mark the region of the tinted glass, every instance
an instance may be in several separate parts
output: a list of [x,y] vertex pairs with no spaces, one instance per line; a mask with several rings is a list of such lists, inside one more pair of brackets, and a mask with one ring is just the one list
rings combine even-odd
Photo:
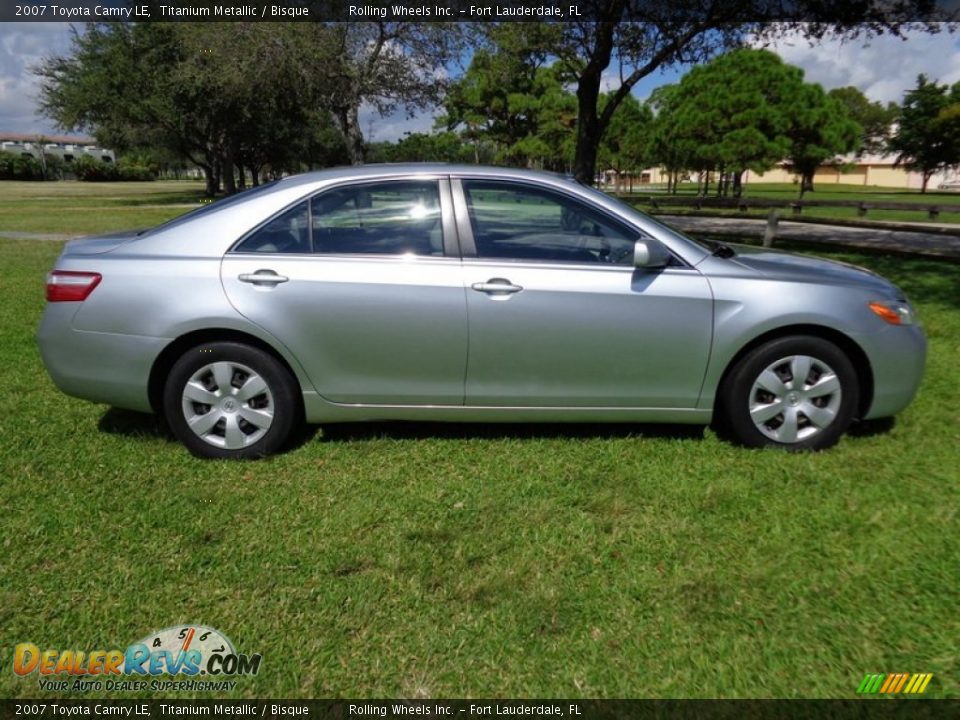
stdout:
[[634,242],[638,233],[575,199],[559,193],[514,183],[490,181],[465,181],[464,186],[478,258],[584,263],[632,264]]
[[435,181],[406,181],[362,184],[331,190],[314,197],[311,202],[314,252],[336,254],[386,254],[443,255],[443,240],[438,186]]
[[244,240],[236,249],[239,252],[288,253],[310,253],[309,216],[308,204],[305,200],[269,222]]

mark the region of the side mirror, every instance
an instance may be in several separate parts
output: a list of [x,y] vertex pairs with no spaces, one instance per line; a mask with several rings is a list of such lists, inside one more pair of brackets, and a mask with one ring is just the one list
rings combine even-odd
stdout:
[[671,256],[667,250],[662,244],[655,240],[648,240],[642,239],[636,241],[634,246],[633,263],[636,268],[659,268],[666,267],[669,263]]

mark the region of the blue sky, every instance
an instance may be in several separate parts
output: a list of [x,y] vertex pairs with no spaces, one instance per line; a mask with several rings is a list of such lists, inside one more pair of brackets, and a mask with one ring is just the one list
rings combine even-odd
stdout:
[[[960,81],[960,35],[945,33],[930,35],[912,34],[904,41],[889,37],[843,42],[831,40],[812,47],[802,38],[787,38],[769,46],[787,61],[804,69],[808,80],[821,83],[827,89],[849,85],[859,87],[871,99],[885,101],[900,100],[904,91],[914,85],[918,74],[923,73],[942,82],[952,83]],[[58,131],[52,122],[36,115],[37,81],[28,70],[46,56],[67,52],[70,46],[70,25],[66,23],[0,23],[0,131],[51,134]],[[406,132],[429,131],[433,125],[433,113],[419,113],[410,119],[403,112],[382,119],[366,109],[361,115],[362,129],[369,140],[395,140]],[[674,82],[682,75],[683,68],[674,68],[647,78],[636,87],[633,94],[644,100],[658,85]],[[605,75],[607,89],[616,82],[619,69],[611,67]]]

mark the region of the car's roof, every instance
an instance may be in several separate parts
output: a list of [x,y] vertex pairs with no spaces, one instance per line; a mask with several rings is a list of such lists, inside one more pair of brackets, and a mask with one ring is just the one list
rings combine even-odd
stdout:
[[394,175],[400,176],[424,174],[488,176],[493,177],[523,177],[542,180],[571,180],[561,174],[541,171],[479,165],[426,162],[420,163],[409,162],[405,163],[386,163],[336,167],[294,175],[281,179],[277,184],[278,189],[304,184],[310,184],[337,179],[376,177]]
[[[623,220],[630,222],[639,229],[657,236],[670,235],[683,247],[683,258],[693,265],[707,254],[703,248],[626,204],[595,189],[580,184],[568,176],[543,171],[467,164],[423,163],[397,163],[336,167],[289,176],[245,191],[193,211],[138,236],[139,244],[143,252],[150,252],[188,255],[207,252],[212,245],[221,244],[224,252],[242,233],[283,209],[326,187],[355,179],[408,179],[447,176],[465,178],[514,179],[571,191],[587,200],[604,206]],[[193,226],[189,232],[181,233],[179,229],[189,224]],[[198,236],[206,239],[203,243],[197,241]]]

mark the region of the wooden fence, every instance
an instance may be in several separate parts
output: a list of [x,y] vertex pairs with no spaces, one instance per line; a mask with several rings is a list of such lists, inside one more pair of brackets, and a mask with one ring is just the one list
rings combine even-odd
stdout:
[[758,198],[727,198],[665,195],[661,196],[631,194],[619,196],[624,200],[649,206],[652,210],[660,210],[664,207],[673,206],[692,207],[697,210],[710,209],[735,209],[745,213],[752,209],[790,208],[794,216],[800,216],[805,208],[820,207],[845,208],[856,208],[858,217],[866,217],[870,210],[912,211],[926,212],[930,220],[937,220],[941,212],[960,212],[960,205],[860,200],[797,200]]

